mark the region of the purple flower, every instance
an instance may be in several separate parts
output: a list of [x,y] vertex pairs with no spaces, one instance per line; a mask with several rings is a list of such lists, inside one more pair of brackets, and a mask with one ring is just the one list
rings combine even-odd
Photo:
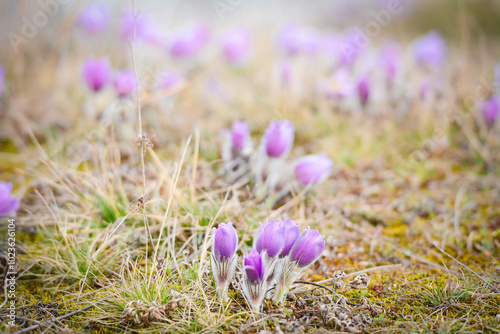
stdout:
[[304,28],[294,24],[289,24],[284,27],[280,32],[278,36],[278,46],[287,54],[291,56],[296,55],[300,53],[309,54],[309,55],[314,54],[321,48],[321,40],[317,33],[309,29]]
[[283,27],[278,36],[278,46],[282,49],[289,55],[297,55],[300,51],[301,45],[299,36],[300,34],[300,28],[296,25],[290,24]]
[[171,72],[167,72],[162,75],[161,82],[160,86],[165,89],[170,89],[176,87],[177,87],[185,82],[185,78],[179,74],[177,73]]
[[300,230],[299,226],[293,221],[288,218],[284,222],[280,222],[280,226],[284,228],[282,232],[284,239],[284,244],[279,256],[281,258],[288,256],[290,251],[300,234]]
[[333,75],[322,87],[323,92],[328,96],[332,98],[345,98],[351,96],[355,91],[355,87],[349,72],[346,68],[339,68]]
[[251,283],[258,283],[264,280],[265,267],[263,262],[262,255],[256,250],[253,248],[249,254],[244,254],[244,267],[246,274],[247,280]]
[[238,239],[236,232],[234,228],[231,223],[220,223],[218,229],[214,228],[214,235],[212,247],[212,251],[214,255],[216,260],[231,259],[235,255]]
[[301,269],[306,267],[313,263],[320,255],[324,247],[325,243],[321,234],[316,230],[312,230],[308,229],[302,232],[302,233],[296,241],[290,253],[290,260],[297,263],[298,267]]
[[235,29],[224,36],[224,39],[222,45],[223,52],[225,56],[228,61],[234,64],[241,64],[245,62],[249,59],[250,53],[250,34],[247,30],[243,29]]
[[284,232],[285,230],[284,226],[273,220],[269,220],[264,226],[261,222],[254,238],[254,248],[259,252],[266,251],[268,257],[273,258],[280,254],[283,248],[285,240]]
[[307,155],[297,160],[294,170],[296,179],[304,185],[313,184],[318,184],[324,181],[328,176],[333,164],[332,160],[324,154],[314,154],[312,155]]
[[339,45],[341,52],[339,62],[340,66],[346,66],[354,64],[359,57],[366,46],[367,41],[366,38],[367,38],[360,28],[353,28],[348,31],[342,36],[342,40]]
[[79,14],[78,23],[81,28],[88,33],[92,34],[96,34],[101,32],[106,29],[109,24],[110,20],[110,9],[108,3],[98,2],[94,2],[86,6]]
[[214,235],[212,244],[211,261],[212,271],[216,285],[217,291],[222,301],[227,301],[228,297],[228,289],[235,272],[235,268],[237,263],[236,249],[238,242],[238,238],[235,230],[231,223],[220,223],[218,229],[214,228],[213,231]]
[[0,97],[2,96],[5,90],[5,72],[4,68],[1,63],[0,66]]
[[132,95],[136,91],[137,87],[137,83],[135,75],[133,71],[124,71],[117,74],[113,84],[118,97],[127,97]]
[[0,182],[0,216],[14,214],[19,207],[20,203],[19,199],[11,195],[13,187],[12,183],[8,182]]
[[266,154],[270,157],[276,158],[283,157],[287,155],[291,149],[293,145],[294,135],[294,128],[292,122],[288,120],[284,120],[280,121],[275,121],[271,122],[264,135],[264,141]]
[[489,99],[485,101],[480,105],[483,116],[486,122],[490,125],[494,123],[498,117],[500,113],[500,100],[497,96],[493,95]]
[[89,88],[95,92],[100,91],[103,87],[107,85],[111,78],[111,67],[109,63],[109,60],[105,58],[99,59],[90,59],[85,62],[82,70],[85,81]]
[[231,137],[233,153],[237,153],[241,152],[247,143],[249,139],[249,131],[247,123],[242,121],[234,121],[232,125]]
[[399,70],[401,61],[401,51],[399,45],[395,42],[386,42],[380,52],[378,60],[381,67],[385,70],[387,77],[389,81],[393,80]]
[[170,47],[170,52],[173,57],[178,58],[182,58],[191,57],[204,47],[207,43],[209,39],[210,35],[210,31],[206,25],[201,24],[182,32],[175,37]]
[[419,64],[427,65],[435,67],[439,67],[443,65],[446,55],[446,44],[441,34],[435,31],[431,31],[415,40],[413,46],[413,53],[415,61]]
[[369,76],[365,74],[358,80],[357,87],[358,94],[361,102],[364,106],[367,103],[370,95],[370,85]]

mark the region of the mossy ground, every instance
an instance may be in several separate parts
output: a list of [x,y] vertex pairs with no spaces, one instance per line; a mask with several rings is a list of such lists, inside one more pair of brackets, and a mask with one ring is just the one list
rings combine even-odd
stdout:
[[[264,55],[246,69],[232,69],[221,63],[203,63],[189,72],[188,85],[172,96],[158,98],[146,88],[142,91],[143,128],[156,130],[155,146],[145,154],[146,216],[155,245],[159,244],[156,262],[144,226],[144,217],[139,200],[143,192],[140,149],[135,144],[138,128],[134,101],[118,105],[112,124],[102,122],[108,92],[93,100],[87,97],[77,78],[82,59],[57,49],[45,50],[42,38],[32,41],[27,52],[5,58],[13,67],[9,91],[2,101],[6,114],[0,125],[0,180],[14,182],[16,194],[24,198],[16,222],[18,265],[16,304],[18,311],[17,327],[8,328],[6,319],[0,328],[5,331],[19,330],[42,321],[40,332],[68,333],[165,332],[193,333],[283,331],[320,333],[339,331],[386,333],[499,333],[500,329],[500,138],[498,128],[487,129],[464,102],[473,94],[477,83],[457,59],[475,59],[476,54],[453,49],[450,59],[450,71],[442,74],[453,92],[426,103],[410,100],[404,111],[388,106],[377,114],[347,112],[324,97],[311,94],[305,96],[266,88],[270,62]],[[221,304],[215,292],[208,262],[209,232],[220,222],[233,222],[239,234],[241,253],[250,251],[253,234],[260,221],[288,217],[319,230],[326,238],[326,246],[320,259],[304,272],[302,279],[335,288],[335,295],[320,287],[297,283],[283,306],[267,300],[260,315],[250,314],[241,293],[231,287],[229,304]],[[236,119],[248,120],[255,143],[271,119],[290,118],[297,127],[293,158],[307,153],[325,151],[336,163],[329,180],[309,192],[290,195],[273,207],[253,197],[251,179],[232,184],[220,175],[220,131]],[[214,67],[228,84],[226,95],[206,91],[205,81]],[[366,288],[356,289],[349,283],[365,270],[370,280]],[[116,47],[115,62],[128,63],[128,48]],[[62,320],[43,322],[93,304],[93,307]],[[81,112],[89,99],[96,110],[91,115]],[[331,280],[339,269],[349,276],[335,283]],[[358,323],[350,327],[338,320],[344,316]],[[41,64],[36,51],[44,50],[47,61]],[[36,74],[36,79],[19,69],[19,64]],[[82,45],[75,43],[73,52],[84,52]],[[471,60],[469,65],[478,72],[480,64]]]

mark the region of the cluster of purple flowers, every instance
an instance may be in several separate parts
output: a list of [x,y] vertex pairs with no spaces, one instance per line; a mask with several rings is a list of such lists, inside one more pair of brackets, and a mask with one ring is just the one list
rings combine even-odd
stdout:
[[225,138],[222,149],[222,157],[225,162],[224,171],[233,181],[252,170],[257,186],[256,191],[265,195],[276,194],[278,198],[284,196],[295,185],[289,181],[294,180],[303,186],[319,184],[327,178],[333,165],[332,160],[323,153],[303,156],[291,164],[285,161],[293,146],[294,136],[294,127],[291,121],[287,120],[272,121],[262,136],[260,145],[252,157],[252,145],[249,130],[247,123],[240,121],[233,122],[231,130],[224,130]]
[[104,58],[99,59],[90,59],[85,62],[82,69],[83,77],[89,89],[95,92],[99,92],[112,82],[117,96],[122,98],[131,96],[137,89],[136,78],[134,72],[130,71],[120,71],[114,74],[108,59]]
[[[132,12],[126,12],[121,15],[119,26],[119,30],[123,40],[133,40],[135,31],[135,39],[139,42],[159,47],[167,52],[175,59],[188,59],[192,58],[201,52],[207,45],[211,37],[211,32],[209,28],[206,24],[201,23],[190,26],[178,31],[171,36],[165,36],[164,32],[159,25],[144,14],[134,16]],[[227,60],[230,64],[239,65],[246,63],[249,59],[251,55],[251,36],[249,32],[242,28],[235,28],[222,36],[220,45],[221,53]],[[109,4],[104,2],[91,2],[80,11],[77,22],[79,28],[86,33],[93,35],[104,33],[110,27],[112,20],[112,11]]]
[[[310,265],[318,259],[325,245],[324,237],[316,230],[307,229],[300,233],[300,225],[289,219],[282,221],[269,220],[265,225],[261,223],[254,237],[253,249],[243,256],[242,275],[243,273],[242,291],[251,309],[255,312],[259,312],[262,301],[266,297],[267,291],[275,285],[274,299],[278,302],[282,301],[294,279],[299,275],[302,270]],[[231,223],[223,224],[214,230],[211,259],[212,269],[217,291],[223,301],[227,301],[228,295],[228,288],[235,274],[237,265],[237,251],[238,238],[235,230]]]

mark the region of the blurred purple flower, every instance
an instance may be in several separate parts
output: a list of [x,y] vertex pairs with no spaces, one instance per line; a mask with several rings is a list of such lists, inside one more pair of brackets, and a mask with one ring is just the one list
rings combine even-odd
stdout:
[[261,253],[264,251],[266,251],[268,257],[273,258],[280,254],[284,246],[285,238],[284,231],[285,233],[285,227],[273,220],[269,220],[264,226],[261,222],[254,238],[254,247],[257,251]]
[[263,281],[265,272],[265,266],[263,262],[262,255],[256,250],[253,248],[249,254],[244,254],[244,266],[246,274],[247,279],[252,283],[257,283]]
[[107,28],[109,24],[110,20],[110,8],[108,4],[103,2],[94,2],[87,5],[80,13],[78,19],[78,23],[81,29],[88,33],[92,34],[96,34],[101,32]]
[[302,232],[302,233],[296,241],[290,253],[290,260],[297,263],[299,269],[305,268],[317,260],[318,257],[320,256],[325,244],[324,237],[316,230],[312,230],[308,229]]
[[352,28],[346,32],[339,43],[340,55],[339,64],[342,66],[348,66],[354,64],[365,48],[368,42],[365,35],[360,28]]
[[482,102],[480,106],[484,118],[486,122],[490,125],[494,123],[500,114],[500,98],[497,96],[493,95],[487,100]]
[[231,137],[233,154],[236,155],[244,149],[248,142],[250,136],[248,126],[246,122],[240,121],[234,121],[232,124]]
[[182,32],[177,35],[173,40],[170,46],[170,52],[173,57],[178,58],[184,58],[191,57],[202,49],[207,43],[210,37],[210,32],[208,27],[204,24],[200,24]]
[[249,59],[250,55],[250,43],[251,41],[250,34],[247,30],[239,28],[241,29],[235,29],[224,36],[222,46],[223,52],[226,58],[229,62],[233,64],[238,65],[245,63]]
[[278,46],[285,51],[286,54],[291,55],[297,55],[300,51],[301,45],[299,37],[300,33],[300,29],[297,25],[289,24],[282,28],[278,35]]
[[[135,19],[135,37],[136,41],[140,41],[151,44],[156,45],[161,44],[163,41],[160,30],[156,24],[144,15],[138,15]],[[132,12],[127,12],[122,15],[120,26],[121,34],[123,38],[132,41],[134,38],[134,16]]]
[[444,39],[441,34],[436,31],[432,31],[416,39],[413,44],[413,53],[415,61],[419,64],[423,65],[427,65],[435,67],[439,67],[443,65],[446,57],[447,48],[446,43]]
[[284,244],[282,249],[279,255],[282,258],[288,256],[293,246],[300,234],[300,227],[293,221],[288,218],[286,220],[280,223],[280,227],[283,228]]
[[294,128],[292,122],[288,120],[284,120],[280,121],[273,121],[269,126],[264,134],[264,142],[266,154],[270,157],[275,158],[284,157],[288,154],[291,149],[293,145],[294,135]]
[[160,86],[163,88],[168,90],[177,87],[185,82],[185,78],[179,74],[174,72],[167,72],[163,74],[162,73]]
[[381,50],[378,58],[380,66],[383,68],[389,81],[392,81],[397,74],[400,69],[401,59],[401,50],[399,46],[396,42],[391,41],[384,44]]
[[357,84],[357,89],[360,100],[363,106],[367,104],[370,94],[370,82],[369,77],[367,74],[363,75],[362,75]]
[[117,74],[114,80],[113,84],[116,92],[118,96],[122,98],[131,96],[137,89],[137,83],[135,75],[133,71],[124,71]]
[[355,86],[347,68],[342,67],[336,71],[328,81],[322,85],[322,91],[328,96],[332,98],[344,98],[349,97],[353,95],[355,91]]
[[311,55],[319,51],[322,45],[322,41],[319,35],[313,30],[293,24],[289,24],[282,28],[278,35],[278,47],[284,51],[288,55],[292,56],[301,53]]
[[85,62],[83,66],[83,76],[88,87],[95,92],[99,91],[108,84],[111,78],[111,67],[109,63],[109,60],[105,58],[99,59],[90,59]]
[[324,154],[314,154],[312,155],[307,155],[297,160],[294,170],[296,179],[304,185],[313,184],[318,184],[324,181],[328,176],[333,165],[333,161]]
[[19,207],[20,203],[19,199],[11,195],[13,187],[12,183],[8,182],[0,182],[0,216],[10,215],[15,213]]
[[5,89],[5,70],[2,64],[0,64],[0,97],[2,97],[4,93]]

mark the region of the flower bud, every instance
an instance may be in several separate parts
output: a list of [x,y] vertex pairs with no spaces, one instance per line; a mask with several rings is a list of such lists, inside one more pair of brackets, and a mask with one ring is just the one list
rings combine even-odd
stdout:
[[324,154],[314,154],[312,155],[307,155],[297,160],[294,170],[296,179],[304,185],[313,184],[318,184],[323,182],[328,176],[333,164],[332,160]]
[[438,67],[442,66],[445,60],[446,54],[446,44],[441,34],[435,31],[432,31],[416,39],[413,44],[413,55],[415,60],[417,64],[428,65],[434,67]]
[[95,92],[100,91],[103,87],[107,85],[111,78],[111,67],[109,63],[109,60],[105,58],[99,59],[90,59],[85,62],[82,70],[85,81],[89,88]]
[[114,82],[114,87],[118,97],[128,97],[132,95],[137,89],[137,85],[136,78],[134,72],[130,71],[124,71],[116,75]]
[[294,135],[294,128],[292,122],[288,120],[284,120],[280,121],[275,121],[271,122],[264,135],[265,153],[270,157],[274,158],[285,157],[290,151],[293,145]]
[[302,233],[296,241],[290,253],[290,261],[297,263],[299,269],[305,268],[317,260],[321,253],[324,247],[325,243],[322,235],[316,230],[312,230],[308,229],[302,232]]

